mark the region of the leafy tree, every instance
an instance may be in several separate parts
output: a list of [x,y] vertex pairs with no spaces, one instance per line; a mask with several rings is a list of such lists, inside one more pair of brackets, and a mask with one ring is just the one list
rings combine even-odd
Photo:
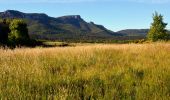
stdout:
[[152,23],[149,31],[147,36],[148,40],[154,41],[161,40],[166,40],[168,37],[167,30],[166,29],[167,23],[164,23],[163,20],[163,16],[162,15],[157,13],[156,11],[154,15],[153,13],[153,23]]
[[23,20],[17,19],[13,19],[15,20],[12,20],[9,26],[9,27],[11,31],[12,32],[10,32],[8,37],[10,42],[16,45],[23,45],[28,43],[30,39],[28,33],[27,25]]

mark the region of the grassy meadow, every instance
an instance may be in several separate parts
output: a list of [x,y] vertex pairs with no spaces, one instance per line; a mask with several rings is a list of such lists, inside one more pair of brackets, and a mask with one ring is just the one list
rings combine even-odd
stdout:
[[0,49],[0,99],[3,100],[47,100],[45,99],[52,100],[111,100],[170,100],[170,43],[155,43],[151,44],[102,44],[86,45],[82,45],[71,47],[36,48],[18,48],[13,50],[7,49]]

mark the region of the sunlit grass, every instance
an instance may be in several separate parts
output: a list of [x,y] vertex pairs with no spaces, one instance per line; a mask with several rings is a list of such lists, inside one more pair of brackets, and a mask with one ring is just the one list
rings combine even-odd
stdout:
[[131,100],[149,100],[166,100],[170,99],[170,43],[156,43],[154,44],[116,44],[112,45],[106,44],[86,45],[73,47],[69,47],[43,48],[25,48],[10,50],[9,48],[8,50],[0,49],[0,99],[14,99],[18,100],[23,99],[54,99],[58,100],[67,99],[72,100],[91,99],[120,100],[118,99]]

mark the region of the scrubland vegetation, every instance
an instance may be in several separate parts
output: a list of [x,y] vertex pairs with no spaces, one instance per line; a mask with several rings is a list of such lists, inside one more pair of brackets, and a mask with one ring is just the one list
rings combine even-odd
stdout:
[[154,43],[152,44],[106,44],[108,45],[101,44],[89,45],[70,47],[38,48],[17,48],[13,50],[7,49],[0,49],[0,99],[5,100],[11,100],[36,99],[75,100],[91,99],[106,100],[170,100],[170,43]]
[[[109,31],[102,26],[91,23],[85,23],[78,15],[79,19],[83,21],[85,26],[92,25],[99,29],[105,30],[104,33],[97,32],[97,34],[92,34],[88,31],[91,36],[99,35],[99,40],[95,40],[90,36],[88,41],[86,38],[80,38],[80,42],[78,38],[71,38],[75,36],[70,36],[66,42],[62,37],[59,37],[63,42],[57,42],[45,40],[33,40],[29,37],[27,23],[22,19],[4,19],[0,20],[0,92],[0,99],[3,100],[85,100],[156,100],[170,100],[170,43],[168,42],[169,36],[167,28],[166,30],[167,23],[163,23],[163,16],[156,12],[153,16],[153,22],[147,35],[146,38],[134,40],[128,39],[117,40],[109,37],[113,35],[120,37],[119,34]],[[91,43],[121,43],[119,44],[89,44]],[[68,41],[70,39],[77,40],[77,44]],[[36,47],[34,48],[23,48],[26,47]],[[81,42],[85,42],[87,44],[82,44]],[[82,35],[75,35],[81,37]],[[108,38],[106,41],[104,37]],[[52,47],[50,48],[43,48],[45,47]],[[126,44],[120,44],[122,43],[128,43]]]

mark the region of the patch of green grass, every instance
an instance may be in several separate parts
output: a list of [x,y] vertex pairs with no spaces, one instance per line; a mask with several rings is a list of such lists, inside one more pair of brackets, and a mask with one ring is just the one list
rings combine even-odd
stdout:
[[63,48],[59,47],[53,48],[24,48],[12,50],[6,50],[0,49],[0,99],[11,99],[15,100],[22,99],[54,99],[59,100],[65,99],[72,100],[93,99],[108,100],[112,99],[117,100],[154,100],[152,99],[161,100],[170,100],[170,43],[156,43],[154,44],[122,44],[106,45],[102,44],[90,45],[84,45],[80,46]]
[[47,42],[43,42],[43,44],[50,46],[61,46],[61,47],[65,46],[69,46],[71,44],[64,42],[53,42],[49,41]]

